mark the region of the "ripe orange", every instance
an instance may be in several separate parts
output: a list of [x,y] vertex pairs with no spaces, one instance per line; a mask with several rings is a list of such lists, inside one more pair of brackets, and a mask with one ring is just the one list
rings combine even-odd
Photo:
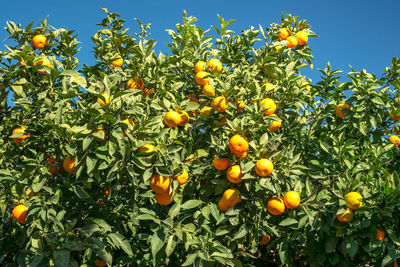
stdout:
[[273,172],[273,164],[270,160],[266,159],[261,159],[257,161],[255,167],[255,171],[257,174],[258,175],[262,177],[265,177],[269,175]]
[[188,179],[188,173],[184,168],[183,171],[181,175],[174,177],[172,178],[175,179],[178,181],[179,185],[182,185],[186,183]]
[[218,203],[218,208],[220,212],[225,212],[229,210],[232,206],[233,205],[231,205],[223,199],[221,198]]
[[[271,131],[274,132],[278,130],[281,126],[281,121],[272,121],[271,125],[267,128]],[[275,114],[271,114],[271,116],[273,116],[279,119],[279,117]]]
[[242,174],[240,165],[234,165],[230,167],[227,172],[227,178],[230,182],[235,183],[240,183],[242,181],[241,177],[242,179],[243,174]]
[[127,87],[130,89],[144,89],[144,83],[142,79],[138,78],[132,78],[130,79],[129,79],[127,83]]
[[57,162],[55,157],[50,158],[48,161],[47,161],[45,165],[49,168],[49,172],[54,175],[58,173],[58,171]]
[[129,131],[131,132],[127,132],[125,131],[123,132],[124,136],[126,136],[131,133],[132,133],[135,127],[135,123],[129,118],[125,118],[127,119],[121,121],[121,123],[125,123],[124,124],[128,125],[128,129],[131,128],[133,129],[131,130]]
[[199,103],[197,102],[199,102],[198,97],[192,94],[188,94],[190,95],[187,95],[187,99],[193,102]]
[[298,45],[303,45],[307,44],[308,40],[308,35],[307,33],[303,31],[300,31],[296,33],[295,37],[297,40],[298,41]]
[[208,117],[211,113],[212,109],[213,108],[207,106],[203,107],[200,111],[200,114],[206,117]]
[[111,65],[118,67],[121,67],[123,64],[123,60],[121,56],[119,55],[114,56],[112,59],[114,59],[111,63]]
[[180,122],[176,125],[180,126],[184,126],[188,123],[190,118],[188,113],[182,110],[179,111],[180,117]]
[[247,138],[244,136],[237,134],[230,138],[229,145],[230,150],[235,154],[243,154],[243,153],[248,151],[249,146]]
[[157,193],[168,193],[170,186],[171,182],[171,178],[162,176],[158,174],[154,174],[151,178],[150,181],[150,185],[152,190]]
[[63,162],[63,168],[66,172],[70,173],[74,171],[76,162],[76,158],[74,157],[71,159],[69,155],[68,155],[66,159]]
[[158,193],[156,191],[155,196],[155,198],[158,203],[158,204],[163,205],[169,205],[172,201],[173,200],[171,196],[168,192],[164,192]]
[[268,234],[264,235],[263,235],[262,239],[259,241],[259,245],[266,245],[270,242],[271,238],[272,237]]
[[298,43],[297,39],[293,36],[289,36],[287,39],[288,42],[287,45],[288,48],[295,48],[298,44]]
[[201,71],[197,73],[195,78],[196,82],[200,85],[206,85],[208,83],[208,79],[207,77],[209,74],[207,72]]
[[262,109],[263,110],[265,115],[269,115],[273,114],[276,111],[277,107],[277,106],[274,100],[270,98],[264,98],[260,103],[260,105]]
[[264,84],[263,84],[262,88],[263,86],[267,91],[271,91],[274,90],[274,85],[271,83],[268,82]]
[[[155,93],[154,89],[148,89],[144,88],[143,90],[144,94],[143,92],[143,98],[146,98],[147,96]],[[148,100],[150,101],[153,101],[154,97],[153,99]]]
[[377,231],[376,237],[378,240],[382,240],[385,236],[385,232],[383,230],[379,229],[375,230]]
[[103,260],[95,260],[93,261],[96,266],[99,267],[103,267],[107,266],[107,263]]
[[[34,61],[33,65],[36,66],[46,66],[51,69],[52,67],[50,60],[46,57],[42,58],[41,58]],[[37,73],[41,75],[47,74],[49,72],[47,71],[42,71],[38,70]]]
[[227,109],[229,105],[229,102],[226,97],[221,96],[214,98],[214,100],[212,102],[212,107],[218,112],[223,112]]
[[44,47],[47,43],[47,39],[44,35],[40,34],[36,35],[35,35],[32,40],[32,46],[35,48],[40,50],[44,48]]
[[240,153],[234,153],[235,157],[239,159],[239,160],[243,160],[247,157],[248,153],[247,150],[246,152]]
[[341,110],[345,109],[350,110],[350,105],[346,104],[347,103],[342,103],[337,106],[335,111],[337,116],[343,119],[347,117],[347,114],[346,114]]
[[277,197],[270,199],[267,204],[267,208],[269,213],[273,215],[278,215],[282,214],[285,210],[285,206],[283,201],[281,198]]
[[108,189],[104,192],[104,196],[107,197],[108,197],[111,189],[112,188]]
[[230,162],[229,158],[221,158],[215,157],[213,161],[213,164],[216,169],[220,171],[227,169],[229,166]]
[[215,72],[220,73],[222,69],[222,63],[217,59],[214,58],[209,60],[207,65],[208,69],[212,72]]
[[400,144],[400,137],[396,135],[393,135],[389,137],[389,141],[391,141],[397,148]]
[[300,203],[300,196],[297,192],[293,191],[290,191],[286,193],[283,200],[286,207],[287,208],[291,209],[295,209]]
[[97,102],[100,103],[101,107],[102,106],[110,104],[111,98],[107,93],[104,93],[100,95],[106,100],[104,101],[99,97],[97,98]]
[[338,221],[343,222],[348,222],[352,221],[353,217],[353,212],[350,208],[346,208],[348,209],[343,213],[339,214],[336,216],[338,220]]
[[28,206],[27,208],[26,206],[22,204],[17,206],[12,210],[12,215],[15,220],[22,224],[25,224],[26,222],[26,214],[28,210]]
[[223,201],[225,201],[225,202],[233,205],[234,204],[239,203],[243,200],[238,196],[240,195],[240,191],[237,189],[236,189],[233,188],[225,190],[225,191],[222,197]]
[[281,28],[279,31],[278,35],[281,40],[286,40],[290,35],[290,31],[286,28]]
[[164,122],[167,126],[172,127],[176,127],[181,121],[181,116],[178,112],[174,111],[168,111],[165,116],[164,118]]
[[205,84],[207,85],[204,85],[203,89],[203,93],[204,95],[215,96],[215,92],[213,88],[210,84]]
[[16,144],[19,144],[24,140],[29,137],[30,137],[30,134],[25,134],[25,133],[26,128],[22,126],[23,127],[18,127],[13,130],[12,135],[19,133],[24,133],[24,134],[19,136],[20,137],[13,138],[13,142]]
[[145,144],[147,145],[144,145],[138,148],[139,153],[140,152],[149,153],[156,152],[157,154],[157,150],[154,146],[150,144]]
[[346,202],[347,207],[352,208],[350,209],[354,210],[358,209],[362,207],[362,200],[363,198],[361,194],[357,192],[350,192],[346,194],[344,198]]
[[245,105],[244,101],[242,100],[238,101],[240,100],[236,100],[236,102],[235,102],[237,105],[237,111],[239,111],[243,109]]
[[195,65],[195,71],[196,73],[204,71],[206,66],[206,62],[202,61],[198,61]]
[[97,138],[97,141],[102,142],[107,140],[106,133],[107,135],[107,131],[101,126],[100,126],[93,132],[96,133],[100,131],[102,131],[104,134],[104,138]]

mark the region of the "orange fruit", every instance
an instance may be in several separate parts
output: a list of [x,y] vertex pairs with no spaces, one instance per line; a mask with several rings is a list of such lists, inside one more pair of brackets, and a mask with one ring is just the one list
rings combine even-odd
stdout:
[[393,265],[393,267],[398,267],[398,264],[396,260]]
[[198,97],[192,94],[188,94],[190,95],[187,95],[187,99],[193,102],[199,103],[197,102],[199,102]]
[[40,34],[36,35],[35,35],[32,40],[32,46],[35,48],[40,50],[44,48],[44,47],[47,43],[47,39],[44,35]]
[[213,88],[210,84],[205,84],[207,85],[204,85],[203,89],[203,93],[204,95],[215,96],[215,92]]
[[207,77],[209,74],[207,72],[201,71],[197,73],[195,78],[196,82],[200,85],[206,85],[208,83],[208,79]]
[[243,109],[245,105],[244,101],[242,100],[238,101],[240,100],[236,100],[236,102],[235,102],[237,105],[237,111],[239,111]]
[[22,204],[17,206],[12,210],[12,215],[15,220],[22,224],[25,224],[26,222],[26,214],[28,210],[28,206],[27,208],[26,206]]
[[217,170],[222,171],[228,168],[230,163],[230,162],[229,158],[221,158],[215,157],[213,161],[213,164],[214,166]]
[[293,191],[290,191],[286,193],[283,200],[286,207],[287,208],[291,209],[295,209],[300,203],[300,196],[297,192]]
[[[274,132],[278,130],[281,126],[281,121],[279,121],[275,120],[277,121],[272,121],[272,124],[267,128],[271,131]],[[273,116],[279,119],[279,117],[275,114],[271,114],[271,116]]]
[[353,217],[353,211],[349,208],[347,208],[345,212],[337,215],[336,218],[337,216],[338,221],[343,222],[348,222],[352,221]]
[[46,165],[49,169],[49,172],[54,175],[55,174],[59,173],[58,172],[57,162],[55,157],[50,158],[46,163]]
[[263,235],[262,239],[259,241],[259,245],[266,245],[270,242],[271,238],[272,237],[268,234],[264,235]]
[[345,109],[350,110],[350,106],[348,104],[344,103],[342,103],[337,106],[335,111],[337,116],[343,119],[347,117],[347,114],[346,114],[341,110]]
[[156,152],[157,154],[157,150],[154,146],[150,144],[145,144],[147,145],[144,145],[138,148],[139,153],[140,152],[149,153]]
[[[144,88],[143,90],[144,94],[143,92],[143,98],[146,98],[147,96],[155,93],[154,89],[148,89]],[[150,101],[154,100],[152,99],[150,100],[148,101]]]
[[211,113],[212,109],[213,108],[207,106],[203,107],[200,111],[200,114],[206,117],[208,117]]
[[391,141],[397,148],[400,144],[400,137],[396,135],[393,135],[389,137],[389,141]]
[[231,205],[227,202],[222,199],[220,199],[218,203],[218,208],[220,212],[224,212],[228,211],[231,207],[233,205]]
[[247,150],[246,152],[240,153],[234,153],[235,157],[239,159],[239,160],[243,160],[247,157],[248,153]]
[[352,208],[350,209],[354,210],[358,209],[362,207],[362,200],[363,198],[361,194],[357,192],[350,192],[346,194],[344,198],[346,202],[347,207]]
[[96,133],[100,131],[102,131],[104,134],[104,138],[97,138],[97,141],[102,142],[106,140],[107,140],[106,133],[107,135],[107,131],[101,126],[100,126],[93,132]]
[[[46,66],[51,69],[52,67],[50,60],[46,57],[42,58],[41,58],[34,61],[33,65],[36,66]],[[41,75],[47,74],[49,72],[47,71],[42,71],[38,70],[37,73]]]
[[222,69],[222,63],[217,59],[214,58],[209,60],[207,65],[208,69],[212,72],[215,72],[220,73]]
[[206,64],[207,66],[206,62],[202,61],[198,61],[195,65],[195,72],[197,73],[205,70]]
[[179,185],[182,185],[186,183],[188,179],[188,173],[184,168],[183,171],[181,175],[174,177],[172,178],[175,179],[178,181]]
[[172,127],[176,127],[181,121],[181,116],[178,112],[174,111],[168,111],[165,116],[164,118],[164,122],[167,126]]
[[225,202],[233,205],[234,204],[239,203],[243,200],[238,196],[240,195],[240,191],[237,189],[232,188],[224,191],[224,193],[222,197],[223,201],[225,201]]
[[277,107],[277,106],[274,100],[270,98],[264,98],[260,103],[260,105],[262,109],[263,110],[265,115],[269,115],[273,114],[276,111]]
[[106,261],[102,260],[95,260],[93,261],[96,266],[99,267],[103,267],[107,266],[107,265]]
[[240,183],[242,181],[241,177],[242,179],[243,174],[242,174],[240,165],[234,165],[230,167],[227,172],[227,178],[230,182],[235,183]]
[[285,206],[283,201],[281,198],[277,197],[270,199],[267,204],[267,208],[269,213],[273,215],[278,215],[282,214],[285,210]]
[[123,60],[121,56],[119,55],[114,56],[112,59],[114,59],[111,63],[111,65],[118,67],[121,67],[123,64]]
[[176,125],[180,126],[184,126],[188,123],[190,118],[188,113],[182,110],[179,111],[180,117],[180,122]]
[[168,192],[164,192],[158,193],[156,191],[155,196],[155,198],[158,204],[163,205],[169,205],[172,201],[173,200],[171,196]]
[[230,150],[235,154],[241,154],[248,151],[249,146],[247,138],[244,136],[236,134],[230,138],[229,145]]
[[298,44],[298,43],[297,39],[293,36],[289,36],[287,39],[288,42],[287,45],[288,48],[295,48]]
[[171,182],[171,178],[162,176],[158,174],[155,174],[151,177],[150,182],[150,186],[153,191],[157,193],[168,193],[169,191],[170,186]]
[[130,79],[129,79],[127,83],[127,87],[130,89],[144,89],[144,83],[142,79],[138,78],[132,78]]
[[268,82],[264,84],[263,84],[262,88],[263,86],[267,91],[271,91],[274,90],[274,85],[271,83]]
[[100,95],[106,100],[104,101],[99,97],[97,98],[97,102],[100,103],[101,107],[102,106],[110,104],[111,97],[106,93],[104,93]]
[[229,105],[229,102],[226,97],[220,96],[213,99],[212,104],[213,109],[217,111],[218,112],[223,112],[227,109]]
[[69,155],[68,155],[66,159],[63,162],[63,168],[66,172],[70,173],[74,171],[75,167],[76,161],[75,157],[74,157],[71,159]]
[[104,196],[107,197],[108,197],[111,189],[108,189],[104,192]]
[[377,240],[382,240],[385,236],[385,232],[382,230],[378,229],[376,230],[377,232],[376,236]]
[[24,134],[19,136],[20,137],[13,138],[13,142],[16,144],[19,144],[24,140],[29,137],[30,137],[30,134],[25,134],[25,133],[26,128],[22,126],[23,127],[18,127],[13,130],[12,135],[19,133],[24,133]]
[[303,45],[307,44],[308,40],[308,35],[307,33],[303,31],[300,31],[296,33],[295,37],[297,40],[298,41],[298,45]]
[[281,28],[278,33],[278,35],[281,41],[282,40],[287,40],[287,39],[290,35],[290,31],[286,28]]
[[125,118],[127,119],[121,121],[121,123],[123,123],[127,125],[128,125],[128,130],[131,126],[132,130],[129,131],[131,132],[127,132],[125,131],[123,132],[124,136],[126,136],[131,133],[132,133],[135,127],[135,123],[129,118]]
[[257,174],[258,175],[262,177],[265,177],[269,175],[273,172],[273,163],[268,159],[261,159],[257,161],[255,167],[255,171]]

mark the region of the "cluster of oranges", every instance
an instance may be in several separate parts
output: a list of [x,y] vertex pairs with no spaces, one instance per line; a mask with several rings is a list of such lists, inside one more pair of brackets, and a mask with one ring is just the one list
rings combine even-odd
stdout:
[[[41,34],[37,34],[39,35],[35,35],[32,39],[32,46],[37,49],[40,50],[42,50],[47,44],[48,43],[47,40],[46,36],[45,36]],[[52,65],[50,61],[47,57],[43,57],[34,61],[33,65],[36,66],[47,66],[48,68],[52,68]],[[41,75],[44,75],[49,73],[46,71],[42,71],[38,70],[37,73]],[[22,58],[18,65],[21,66],[23,66],[25,60],[23,59]]]
[[180,186],[185,184],[188,180],[189,176],[188,172],[184,169],[183,168],[183,173],[178,176],[172,177],[166,177],[159,174],[153,174],[151,178],[150,179],[150,185],[151,189],[155,192],[155,198],[157,202],[161,205],[167,205],[171,203],[177,191],[177,188],[172,195],[170,192],[170,189],[172,181],[173,180],[177,180]]
[[286,40],[287,42],[287,47],[290,48],[294,48],[298,45],[302,45],[300,46],[307,44],[308,40],[308,34],[304,31],[299,31],[293,36],[291,36],[289,29],[285,28],[281,28],[279,31],[278,35],[281,41],[282,40]]

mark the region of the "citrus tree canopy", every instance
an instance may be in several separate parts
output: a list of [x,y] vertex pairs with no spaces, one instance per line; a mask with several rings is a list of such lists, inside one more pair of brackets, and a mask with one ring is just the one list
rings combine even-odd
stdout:
[[400,61],[396,57],[380,78],[363,70],[347,73],[348,82],[339,82],[341,71],[328,67],[320,69],[321,81],[313,82],[301,74],[302,68],[313,68],[312,42],[315,35],[305,20],[284,14],[280,23],[248,29],[236,34],[228,28],[232,22],[218,16],[220,24],[205,31],[195,25],[196,18],[185,15],[175,30],[167,30],[171,38],[168,54],[154,52],[156,41],[149,39],[150,26],[137,21],[140,32],[130,35],[119,15],[105,10],[105,18],[99,23],[100,29],[93,37],[95,65],[79,68],[77,35],[72,31],[50,27],[44,19],[37,28],[7,22],[9,37],[5,51],[1,51],[0,82],[0,264],[5,266],[249,266],[286,265],[309,266],[381,266],[394,263],[400,256],[400,173],[398,123],[400,116],[398,93],[400,86]]

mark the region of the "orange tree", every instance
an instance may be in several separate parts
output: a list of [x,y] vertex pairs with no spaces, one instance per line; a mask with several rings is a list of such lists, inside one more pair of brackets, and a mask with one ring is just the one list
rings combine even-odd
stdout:
[[[138,21],[139,33],[130,36],[119,15],[105,10],[107,16],[98,24],[101,28],[93,37],[96,65],[79,68],[77,35],[72,31],[50,27],[45,20],[35,29],[32,23],[24,28],[10,21],[7,26],[10,42],[1,54],[0,81],[1,106],[0,143],[0,262],[5,266],[133,266],[164,265],[177,266],[332,265],[390,265],[399,258],[399,143],[397,120],[400,116],[398,92],[400,85],[400,62],[396,57],[380,79],[364,70],[349,72],[347,82],[339,83],[341,70],[334,70],[328,65],[321,73],[321,80],[313,83],[300,73],[303,67],[312,67],[313,58],[307,37],[317,37],[305,21],[287,14],[279,24],[243,30],[239,36],[227,27],[232,23],[218,16],[220,26],[212,27],[215,37],[194,24],[196,19],[185,14],[183,23],[168,32],[171,37],[168,54],[154,52],[155,40],[148,39],[150,26]],[[7,98],[12,98],[12,105],[7,105]]]

